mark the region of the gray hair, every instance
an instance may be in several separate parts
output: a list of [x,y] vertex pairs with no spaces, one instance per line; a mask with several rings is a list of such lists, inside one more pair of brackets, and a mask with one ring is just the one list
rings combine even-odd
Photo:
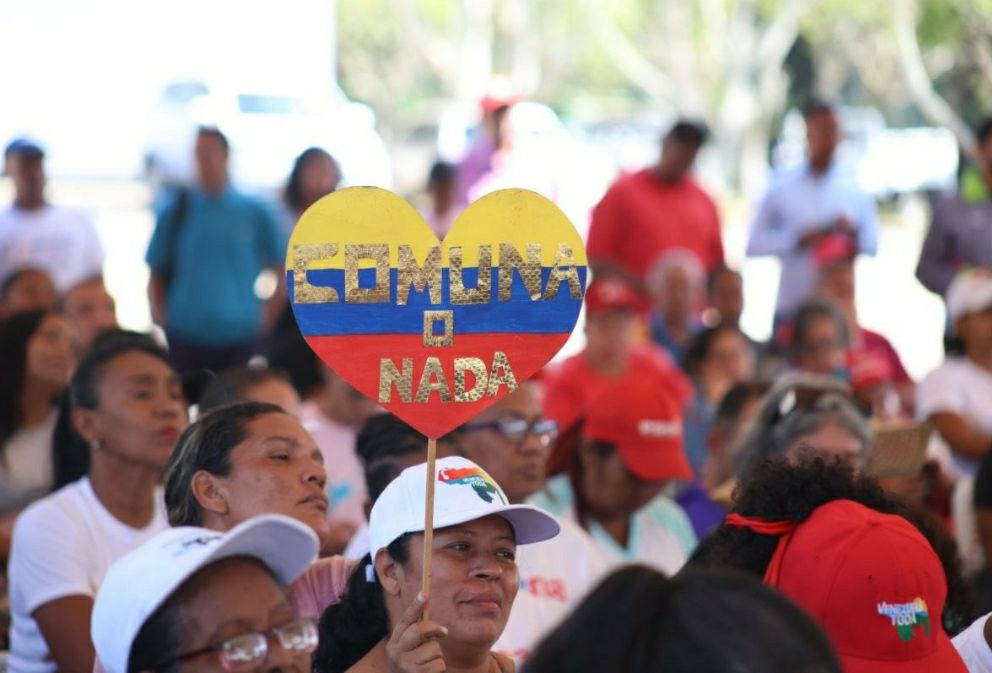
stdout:
[[694,289],[698,292],[704,292],[706,287],[706,270],[696,253],[686,248],[679,247],[671,249],[661,254],[651,265],[645,277],[645,284],[649,292],[653,294],[662,291],[668,283],[667,278],[670,271],[674,269],[680,269],[686,274]]
[[[847,385],[831,377],[806,374],[785,374],[762,400],[753,425],[734,452],[734,473],[740,479],[766,458],[783,454],[798,438],[815,433],[831,423],[839,424],[860,442],[862,458],[866,455],[872,441],[872,431],[869,423],[851,399]],[[797,391],[817,394],[816,400],[804,408],[797,403]]]

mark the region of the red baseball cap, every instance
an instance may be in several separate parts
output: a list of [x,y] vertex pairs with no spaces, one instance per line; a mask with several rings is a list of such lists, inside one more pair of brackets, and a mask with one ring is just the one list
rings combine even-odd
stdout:
[[879,354],[871,351],[859,350],[848,354],[848,368],[850,372],[852,391],[857,392],[865,390],[881,383],[893,381],[894,377],[893,369],[889,362]]
[[815,264],[820,270],[843,261],[853,260],[857,255],[858,251],[854,241],[851,236],[840,233],[831,233],[822,238],[814,247],[812,251],[812,257]]
[[643,304],[641,297],[625,282],[615,277],[609,277],[593,280],[588,286],[585,294],[586,310],[588,315],[595,315],[617,310],[627,310],[633,312],[638,312]]
[[590,438],[615,445],[626,467],[637,477],[646,481],[661,481],[671,479],[693,479],[693,472],[684,451],[683,440],[682,411],[679,404],[670,394],[649,378],[632,373],[606,389],[588,408],[582,434]]
[[968,673],[966,668],[940,623],[947,592],[946,577],[939,558],[919,530],[901,516],[881,513],[849,500],[837,500],[820,507],[792,531],[782,536],[765,575],[764,582],[779,589],[809,612],[827,631],[841,659],[845,673]]
[[513,95],[486,95],[480,101],[480,107],[483,113],[491,113],[504,108],[509,108],[521,101],[520,97]]

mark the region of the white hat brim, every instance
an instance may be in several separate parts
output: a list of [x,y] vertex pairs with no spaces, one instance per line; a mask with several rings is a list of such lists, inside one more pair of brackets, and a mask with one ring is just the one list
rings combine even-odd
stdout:
[[[494,515],[504,518],[513,528],[516,545],[522,545],[536,543],[555,537],[560,532],[560,526],[555,518],[539,508],[529,505],[502,505],[504,506],[464,510],[446,517],[435,517],[434,524],[435,530],[457,525]],[[408,532],[424,532],[421,526],[418,530]]]

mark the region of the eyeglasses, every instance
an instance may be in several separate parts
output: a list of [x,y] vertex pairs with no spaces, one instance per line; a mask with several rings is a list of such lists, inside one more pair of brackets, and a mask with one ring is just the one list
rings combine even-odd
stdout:
[[285,651],[295,653],[310,653],[316,649],[319,639],[317,623],[312,619],[300,619],[264,632],[251,632],[235,636],[215,645],[181,655],[162,663],[162,667],[211,652],[217,652],[221,666],[230,673],[246,671],[265,662],[269,651],[269,641],[274,637]]
[[558,426],[555,421],[546,419],[532,421],[516,418],[504,418],[467,424],[461,427],[461,430],[467,432],[488,429],[496,430],[499,434],[507,440],[521,446],[529,433],[538,438],[541,448],[549,448],[554,443],[558,436]]
[[807,413],[816,410],[822,397],[829,396],[844,399],[857,409],[857,405],[839,381],[835,386],[816,387],[811,385],[799,383],[787,390],[781,398],[778,405],[770,419],[769,427],[773,428],[786,418],[797,412]]

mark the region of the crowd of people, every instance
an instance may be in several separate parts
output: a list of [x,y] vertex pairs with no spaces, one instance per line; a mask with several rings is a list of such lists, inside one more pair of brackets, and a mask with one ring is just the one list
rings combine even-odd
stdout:
[[[313,355],[301,336],[286,296],[285,248],[299,215],[342,182],[336,159],[317,147],[305,151],[291,168],[279,207],[237,190],[228,173],[229,142],[220,128],[200,128],[194,150],[197,178],[164,197],[146,255],[155,335],[122,330],[102,279],[103,251],[87,215],[48,202],[42,146],[22,138],[8,144],[3,161],[15,198],[0,214],[0,566],[0,662],[12,673],[110,673],[277,670],[353,673],[672,671],[992,672],[992,275],[992,248],[987,235],[992,194],[992,122],[979,127],[980,153],[953,191],[933,197],[933,223],[919,260],[918,278],[947,301],[946,359],[922,380],[914,382],[888,339],[861,326],[855,306],[855,259],[879,248],[876,206],[836,157],[841,131],[832,106],[813,101],[806,107],[807,159],[778,175],[755,208],[747,254],[776,256],[783,264],[772,339],[759,343],[742,330],[743,279],[724,259],[719,210],[691,172],[708,131],[698,123],[680,120],[662,138],[657,164],[618,178],[592,212],[586,248],[593,276],[585,290],[584,350],[511,387],[510,393],[437,441],[436,473],[426,473],[427,437],[365,397]],[[471,199],[514,180],[512,99],[485,98],[479,135],[462,162],[432,167],[425,220],[440,238]],[[424,536],[426,480],[435,480],[433,536]],[[424,549],[430,539],[432,583],[423,593]],[[258,277],[270,270],[279,281],[261,293]]]

